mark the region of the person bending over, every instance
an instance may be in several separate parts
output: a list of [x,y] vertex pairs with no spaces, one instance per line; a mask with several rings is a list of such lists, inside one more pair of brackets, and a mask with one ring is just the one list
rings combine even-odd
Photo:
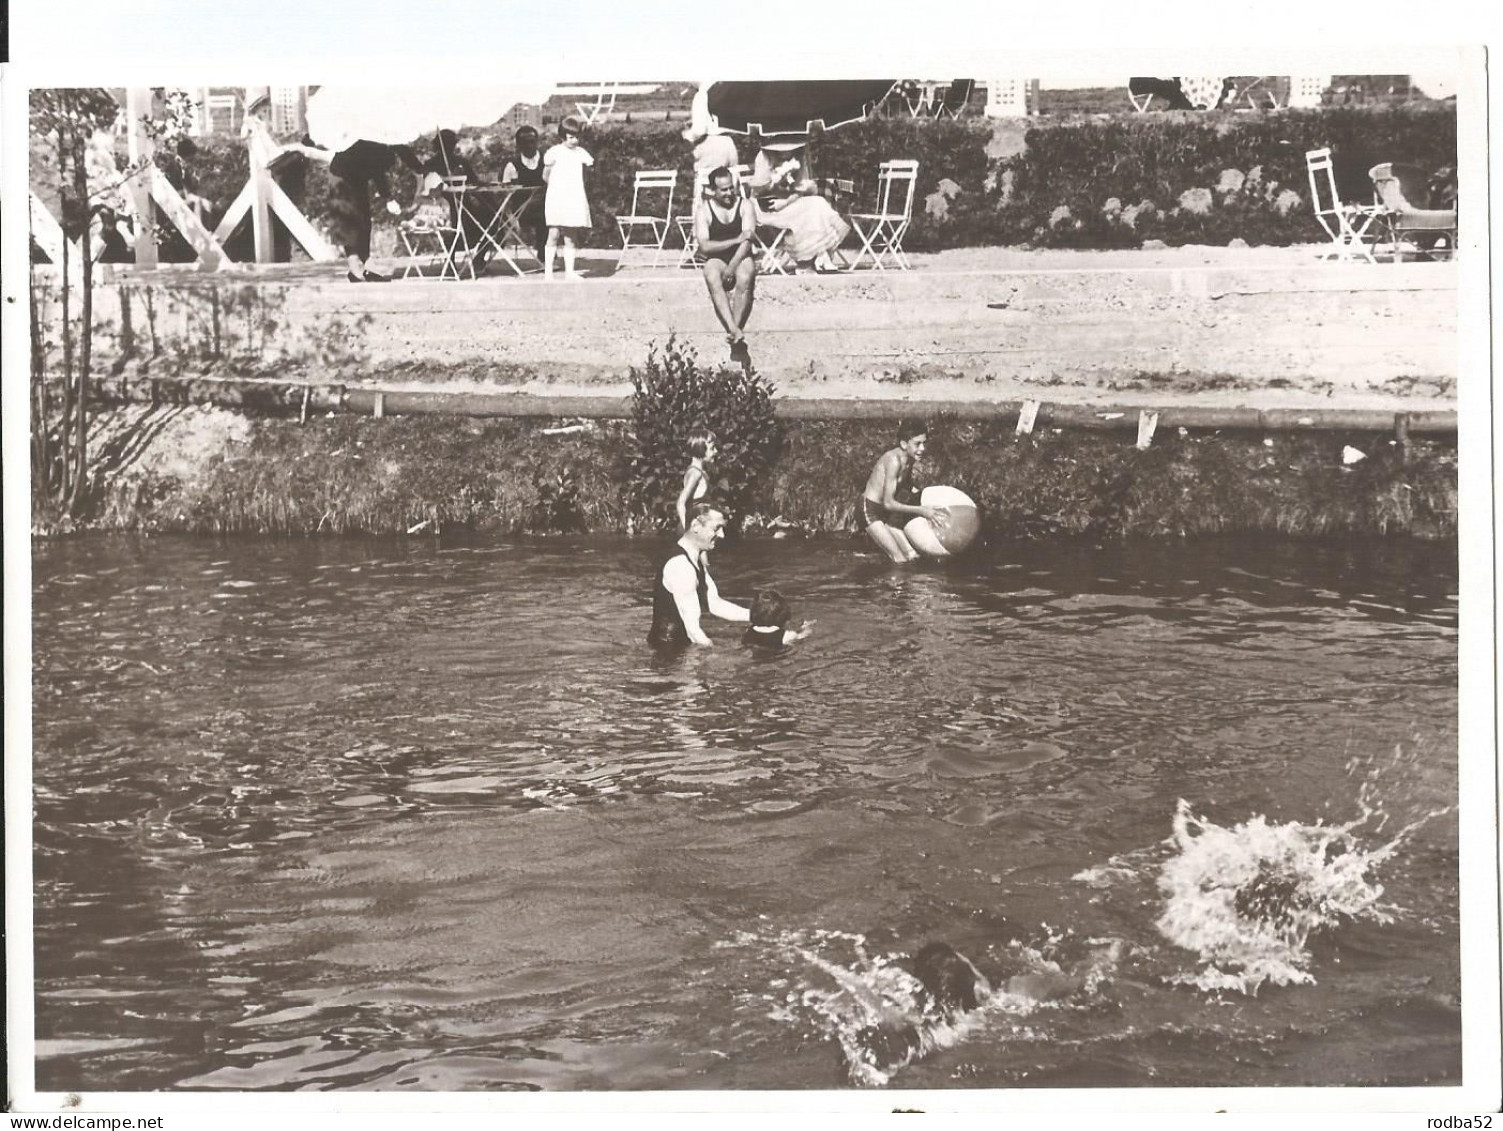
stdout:
[[648,639],[655,648],[672,648],[688,643],[709,646],[713,643],[700,625],[703,615],[712,615],[731,622],[750,623],[750,611],[746,608],[721,598],[709,570],[707,553],[723,536],[726,520],[723,511],[714,503],[698,502],[690,509],[687,529],[674,545],[672,552],[657,564],[653,585],[653,620]]
[[745,350],[744,329],[753,305],[756,270],[753,236],[756,222],[755,205],[743,198],[729,168],[721,167],[712,171],[708,180],[708,196],[697,205],[694,220],[695,239],[704,262],[702,270],[716,315],[724,328],[734,357]]
[[906,537],[902,526],[914,516],[921,516],[933,522],[942,522],[948,514],[947,508],[915,505],[900,501],[898,497],[911,495],[913,466],[922,459],[927,439],[927,426],[904,423],[899,427],[899,443],[880,457],[872,471],[858,503],[858,520],[866,532],[893,562],[904,563],[915,559],[920,555]]

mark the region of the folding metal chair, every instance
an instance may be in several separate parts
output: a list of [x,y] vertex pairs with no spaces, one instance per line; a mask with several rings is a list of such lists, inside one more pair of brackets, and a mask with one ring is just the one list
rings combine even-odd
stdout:
[[783,251],[781,245],[787,234],[787,229],[766,225],[758,225],[753,232],[753,245],[756,253],[759,273],[788,275],[790,264],[787,253]]
[[876,270],[885,270],[883,260],[890,256],[898,269],[911,270],[911,264],[902,248],[902,241],[911,222],[918,167],[918,161],[910,159],[883,161],[878,168],[877,211],[866,213],[853,213],[848,217],[862,245],[847,269],[853,272],[865,258],[870,257]]
[[1414,182],[1423,175],[1422,170],[1397,167],[1391,163],[1383,163],[1368,170],[1373,183],[1379,226],[1390,247],[1393,261],[1402,262],[1405,246],[1432,258],[1442,256],[1454,258],[1458,234],[1457,211],[1452,209],[1420,209],[1411,204],[1403,182],[1403,175],[1411,176],[1412,186],[1410,191],[1428,196],[1428,187]]
[[[637,171],[634,178],[631,208],[630,214],[617,214],[616,219],[622,240],[622,259],[632,245],[633,230],[645,226],[651,233],[651,240],[636,245],[644,247],[650,242],[655,251],[653,265],[657,265],[669,230],[673,226],[672,203],[678,175],[676,170]],[[661,215],[643,211],[641,199],[644,194],[666,190],[666,197]]]
[[[690,212],[674,218],[682,243],[682,250],[676,265],[681,267],[698,265],[700,261],[694,231],[695,212],[707,195],[709,170],[696,171],[694,178]],[[733,176],[739,176],[737,169],[746,169],[744,165],[732,169]]]
[[[398,225],[398,232],[409,257],[401,278],[443,279],[460,277],[459,255],[463,254],[471,279],[475,277],[469,255],[470,251],[463,223],[463,198],[467,177],[445,177],[435,192],[447,195],[451,201],[442,215],[422,214]],[[434,275],[425,268],[438,268]]]
[[1381,211],[1377,206],[1342,204],[1337,189],[1330,151],[1329,147],[1305,152],[1312,204],[1317,220],[1330,238],[1331,246],[1323,251],[1320,257],[1341,260],[1364,258],[1371,263],[1376,263],[1370,245],[1369,231]]

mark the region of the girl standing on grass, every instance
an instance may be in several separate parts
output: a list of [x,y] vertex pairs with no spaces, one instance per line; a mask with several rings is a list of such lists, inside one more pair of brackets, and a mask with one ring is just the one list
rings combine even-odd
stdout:
[[594,165],[594,158],[580,145],[581,123],[575,117],[567,117],[557,126],[560,143],[549,148],[543,159],[543,174],[546,184],[544,210],[548,232],[544,252],[545,280],[553,281],[554,251],[563,232],[563,257],[566,280],[575,281],[582,277],[575,270],[575,252],[573,229],[587,229],[592,225],[584,183],[584,168]]
[[691,435],[687,446],[692,460],[684,473],[682,489],[676,503],[676,507],[680,530],[686,530],[688,508],[708,493],[709,483],[706,465],[714,459],[717,450],[714,432],[703,430]]

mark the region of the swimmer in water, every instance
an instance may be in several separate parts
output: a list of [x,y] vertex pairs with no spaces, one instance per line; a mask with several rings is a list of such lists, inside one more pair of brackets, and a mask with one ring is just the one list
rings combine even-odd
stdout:
[[751,623],[742,639],[743,644],[759,649],[774,651],[811,635],[813,621],[803,621],[798,629],[788,628],[791,617],[791,610],[787,602],[776,589],[763,589],[756,594],[750,609]]
[[680,532],[686,531],[688,524],[688,508],[707,494],[709,486],[707,465],[713,461],[717,452],[715,434],[707,429],[692,434],[687,445],[692,460],[684,473],[682,489],[676,503],[676,509]]
[[903,526],[912,516],[921,516],[934,523],[942,522],[948,515],[948,508],[914,505],[898,501],[897,495],[910,493],[913,466],[922,459],[927,440],[927,425],[904,422],[899,427],[899,444],[879,458],[858,501],[858,522],[875,543],[896,563],[910,562],[920,556],[903,532]]
[[[1121,957],[1123,947],[1119,940],[1115,940],[1094,952],[1078,969],[1068,972],[1030,971],[1008,977],[996,986],[965,956],[945,942],[929,942],[914,956],[909,971],[921,985],[921,1009],[926,1016],[945,1023],[977,1009],[999,993],[1036,1004],[1070,998],[1112,971]],[[859,1033],[859,1043],[876,1066],[888,1070],[907,1064],[925,1051],[925,1024],[873,1025]]]

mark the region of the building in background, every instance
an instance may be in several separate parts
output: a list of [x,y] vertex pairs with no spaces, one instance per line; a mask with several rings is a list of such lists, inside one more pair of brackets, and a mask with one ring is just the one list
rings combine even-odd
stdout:
[[509,137],[518,129],[525,125],[541,130],[543,122],[542,106],[519,103],[510,108],[497,123],[497,132],[504,137]]
[[239,135],[248,101],[263,93],[271,99],[271,132],[278,137],[300,137],[307,131],[306,114],[308,97],[318,87],[304,86],[225,87],[189,88],[196,110],[190,134],[200,137]]

